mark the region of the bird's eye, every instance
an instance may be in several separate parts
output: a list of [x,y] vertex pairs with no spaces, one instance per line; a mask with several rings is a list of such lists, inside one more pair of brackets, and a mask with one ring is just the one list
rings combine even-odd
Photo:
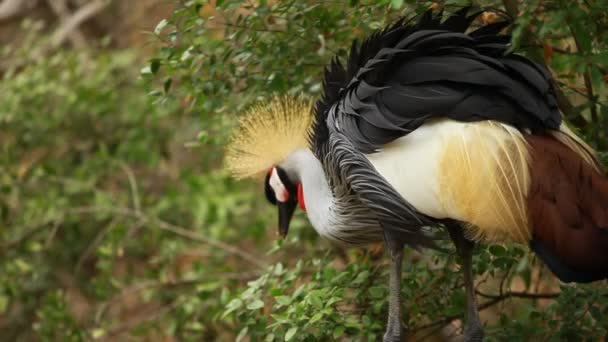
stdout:
[[264,182],[265,186],[265,195],[267,199],[271,204],[276,205],[277,203],[276,197],[274,191],[270,185],[270,181],[271,173],[269,172],[266,177]]

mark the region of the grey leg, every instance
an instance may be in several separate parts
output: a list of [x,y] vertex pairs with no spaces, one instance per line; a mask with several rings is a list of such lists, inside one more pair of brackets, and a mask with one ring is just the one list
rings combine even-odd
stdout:
[[478,342],[483,341],[484,333],[479,314],[475,291],[474,280],[472,269],[472,254],[474,243],[465,239],[466,242],[461,253],[462,261],[462,267],[464,278],[466,297],[467,311],[466,324],[464,333],[465,341]]
[[466,298],[466,303],[467,309],[465,318],[466,322],[464,333],[464,340],[468,342],[482,342],[484,337],[483,327],[479,315],[475,291],[474,280],[472,269],[472,254],[475,243],[469,240],[464,237],[461,226],[456,223],[451,223],[446,225],[461,258]]
[[403,253],[403,243],[399,243],[395,241],[391,241],[387,238],[386,243],[390,250],[392,260],[391,265],[390,279],[389,288],[390,292],[389,297],[389,307],[387,329],[382,340],[385,342],[401,342],[403,334],[401,324],[402,320],[401,309],[401,277]]

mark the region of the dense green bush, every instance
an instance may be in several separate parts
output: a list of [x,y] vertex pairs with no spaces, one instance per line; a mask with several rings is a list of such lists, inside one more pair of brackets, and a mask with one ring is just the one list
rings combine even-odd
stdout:
[[[204,119],[217,113],[237,113],[250,102],[276,93],[305,93],[318,97],[321,87],[322,68],[335,54],[344,58],[353,39],[363,39],[366,35],[401,16],[424,12],[431,7],[445,7],[446,12],[471,3],[467,1],[428,2],[414,1],[340,1],[336,2],[286,1],[253,3],[238,1],[218,1],[216,11],[210,11],[205,2],[191,1],[176,12],[172,18],[159,24],[156,32],[162,45],[161,52],[150,64],[158,79],[174,85],[173,89],[164,88],[166,98],[193,98]],[[239,335],[259,339],[329,339],[341,336],[376,338],[382,330],[386,312],[386,271],[378,262],[367,263],[365,257],[355,253],[348,255],[342,267],[333,267],[337,257],[332,253],[321,258],[299,260],[295,267],[277,265],[248,286],[246,290],[230,301],[223,317],[232,317]],[[597,148],[606,148],[608,111],[608,96],[605,76],[608,63],[606,4],[582,2],[527,2],[517,9],[517,2],[480,1],[481,6],[505,11],[518,15],[513,35],[513,48],[550,66],[560,86],[560,101],[569,123],[573,125]],[[606,333],[603,315],[608,312],[607,299],[601,285],[581,286],[557,286],[555,281],[533,256],[516,246],[479,247],[476,259],[476,272],[487,286],[480,286],[482,306],[490,306],[506,299],[508,303],[492,313],[488,327],[490,339],[515,340],[538,338],[570,339],[574,336],[602,336]],[[425,261],[407,263],[404,290],[405,319],[414,332],[439,328],[464,314],[464,296],[453,256],[427,253],[412,255]],[[538,301],[543,297],[552,298],[559,292],[563,293],[555,300]],[[538,295],[540,284],[550,290]],[[433,271],[429,271],[429,260],[435,260]],[[517,292],[508,289],[517,287],[524,290]],[[511,297],[531,297],[511,301]]]
[[[21,42],[0,48],[1,69],[0,132],[0,340],[129,340],[173,338],[180,340],[282,340],[377,339],[385,325],[388,270],[380,247],[342,251],[317,238],[302,214],[297,214],[287,241],[275,241],[275,211],[265,203],[258,184],[233,181],[222,167],[223,146],[238,116],[250,103],[277,93],[320,95],[322,68],[336,54],[343,57],[351,43],[403,15],[414,15],[440,3],[427,1],[215,1],[216,7],[199,0],[183,2],[173,15],[152,28],[158,52],[146,63],[136,51],[111,50],[101,41],[97,47],[84,51],[46,49],[47,42],[36,23],[25,22],[24,32],[31,32]],[[479,297],[489,340],[596,340],[608,332],[608,293],[605,282],[581,286],[559,284],[523,246],[479,246],[475,258]],[[595,146],[606,151],[608,116],[606,73],[608,66],[608,12],[605,2],[558,1],[520,3],[513,47],[551,66],[564,94],[563,104],[568,120]],[[434,335],[451,322],[456,326],[464,311],[464,294],[457,261],[453,253],[407,251],[403,280],[404,320],[418,338]],[[448,12],[470,1],[448,1],[443,4]],[[499,1],[479,1],[480,5],[504,8]]]

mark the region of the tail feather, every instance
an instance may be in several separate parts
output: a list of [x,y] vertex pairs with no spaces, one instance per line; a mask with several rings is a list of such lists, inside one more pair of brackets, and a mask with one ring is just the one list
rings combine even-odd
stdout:
[[598,172],[601,172],[601,165],[595,151],[584,141],[573,132],[566,124],[562,123],[559,131],[551,131],[551,135],[565,145],[575,152],[589,164],[593,166]]
[[533,234],[531,246],[556,275],[564,281],[584,282],[608,278],[608,179],[602,174],[590,148],[577,140],[565,142],[573,136],[563,131],[564,136],[553,135],[527,135],[526,139],[530,147],[531,161],[531,184],[528,197],[529,220]]

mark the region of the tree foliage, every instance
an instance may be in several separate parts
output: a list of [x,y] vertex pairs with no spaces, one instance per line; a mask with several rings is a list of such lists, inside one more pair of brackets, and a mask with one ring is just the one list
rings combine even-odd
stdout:
[[[23,31],[29,34],[18,42],[0,48],[0,58],[19,62],[0,66],[2,89],[0,107],[0,339],[23,340],[159,339],[170,336],[178,340],[375,340],[384,330],[387,307],[388,268],[380,246],[343,251],[316,237],[302,213],[297,214],[287,241],[275,240],[276,212],[264,202],[259,184],[233,181],[222,167],[223,146],[240,113],[250,104],[278,93],[320,95],[323,68],[335,55],[344,58],[351,44],[400,17],[440,8],[450,12],[471,1],[346,0],[342,1],[189,1],[180,2],[174,13],[149,31],[156,51],[145,63],[137,50],[114,50],[102,41],[87,50],[39,50],[49,42],[37,22],[25,21]],[[479,300],[489,340],[596,340],[608,334],[608,292],[605,282],[585,285],[560,284],[523,245],[478,246],[474,262]],[[608,4],[604,1],[487,1],[474,3],[516,16],[512,48],[550,66],[560,88],[561,104],[568,122],[601,151],[608,150]],[[453,252],[407,251],[403,280],[405,324],[416,338],[457,333],[464,311],[464,295],[458,261]],[[496,16],[484,15],[480,20],[495,21]]]

